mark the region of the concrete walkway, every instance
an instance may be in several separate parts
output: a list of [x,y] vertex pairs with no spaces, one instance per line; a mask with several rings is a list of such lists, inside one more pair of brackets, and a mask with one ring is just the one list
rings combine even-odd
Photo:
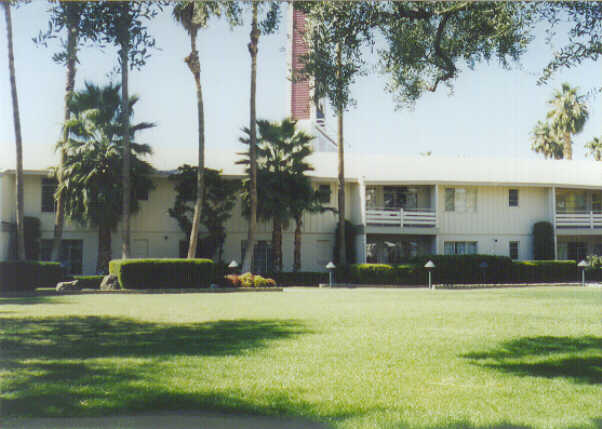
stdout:
[[116,429],[192,429],[196,428],[211,429],[328,429],[325,425],[300,419],[231,414],[210,413],[170,412],[171,413],[148,414],[129,416],[105,417],[61,418],[3,418],[0,422],[0,426],[4,429],[101,429],[107,428]]

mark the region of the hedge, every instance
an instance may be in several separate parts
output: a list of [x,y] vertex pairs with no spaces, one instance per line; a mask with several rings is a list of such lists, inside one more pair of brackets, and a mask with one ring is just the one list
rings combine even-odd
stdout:
[[8,293],[12,294],[24,292],[33,292],[37,287],[54,286],[63,279],[63,270],[59,263],[53,262],[27,261],[0,261],[0,293]]
[[103,275],[87,275],[89,276],[81,275],[74,275],[72,279],[78,280],[80,288],[91,289],[100,289],[100,285],[104,277]]
[[281,272],[277,273],[273,273],[269,274],[269,277],[273,278],[279,286],[316,286],[322,283],[328,283],[329,278],[329,274],[325,272]]
[[109,264],[109,272],[118,277],[121,288],[126,289],[172,289],[195,288],[208,288],[215,278],[215,263],[209,259],[130,259],[128,260],[112,260]]

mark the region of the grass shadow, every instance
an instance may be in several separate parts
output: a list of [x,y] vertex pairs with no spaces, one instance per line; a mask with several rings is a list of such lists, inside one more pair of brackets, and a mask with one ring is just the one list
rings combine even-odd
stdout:
[[539,336],[520,338],[502,343],[495,349],[483,352],[468,353],[462,356],[483,367],[515,375],[551,378],[566,378],[578,383],[593,384],[602,384],[602,338],[593,336],[571,337]]
[[303,334],[308,332],[299,322],[292,320],[246,320],[224,321],[179,325],[143,322],[121,318],[88,316],[34,319],[0,318],[0,374],[4,374],[0,380],[0,416],[56,416],[107,415],[146,410],[217,408],[254,411],[252,403],[238,400],[239,392],[194,393],[186,394],[165,384],[159,375],[162,369],[174,367],[162,365],[174,356],[231,356],[242,355],[267,346],[273,341]]
[[16,296],[0,295],[0,305],[23,305],[46,304],[52,304],[63,303],[64,301],[60,296],[54,295],[42,295],[20,296]]

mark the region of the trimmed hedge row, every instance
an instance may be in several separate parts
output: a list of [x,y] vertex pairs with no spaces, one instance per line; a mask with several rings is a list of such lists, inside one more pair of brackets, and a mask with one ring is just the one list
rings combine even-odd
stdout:
[[173,289],[196,288],[208,288],[215,278],[215,263],[209,259],[130,259],[128,260],[112,260],[109,264],[109,273],[117,276],[121,289]]
[[0,293],[9,293],[11,294],[23,292],[32,292],[38,287],[52,287],[64,279],[64,273],[62,268],[59,263],[53,262],[29,261],[0,261]]

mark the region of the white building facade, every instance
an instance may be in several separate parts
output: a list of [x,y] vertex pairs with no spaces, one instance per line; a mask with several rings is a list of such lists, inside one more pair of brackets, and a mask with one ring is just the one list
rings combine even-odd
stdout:
[[[548,161],[418,158],[349,154],[346,160],[346,217],[354,226],[354,242],[346,245],[354,247],[357,263],[369,262],[395,264],[416,256],[432,254],[487,254],[508,256],[518,260],[533,259],[533,225],[541,220],[553,224],[556,258],[580,260],[587,255],[602,254],[602,164],[591,161]],[[174,182],[170,181],[166,172],[153,177],[155,186],[131,221],[132,257],[137,258],[179,257],[186,237],[168,211],[175,202]],[[46,170],[26,170],[24,183],[25,195],[25,215],[39,219],[41,228],[41,259],[48,259],[54,227],[54,201],[52,197],[55,187]],[[305,215],[302,232],[302,271],[322,271],[333,255],[337,217],[334,212]],[[74,274],[94,274],[98,249],[97,230],[67,221],[61,254],[65,267]],[[14,259],[15,229],[15,173],[9,170],[0,173],[0,260]],[[322,191],[324,205],[337,209],[336,188],[337,162],[335,153],[315,153],[312,157],[312,183]],[[247,235],[247,224],[239,200],[226,227],[224,261],[240,260]],[[271,223],[258,222],[255,269],[260,272],[270,271]],[[237,179],[243,175],[242,166],[235,165],[235,154],[208,153],[206,166],[222,171],[225,178]],[[285,271],[291,270],[293,262],[294,221],[283,230],[283,263]],[[113,258],[120,257],[121,238],[118,228],[112,238]]]

